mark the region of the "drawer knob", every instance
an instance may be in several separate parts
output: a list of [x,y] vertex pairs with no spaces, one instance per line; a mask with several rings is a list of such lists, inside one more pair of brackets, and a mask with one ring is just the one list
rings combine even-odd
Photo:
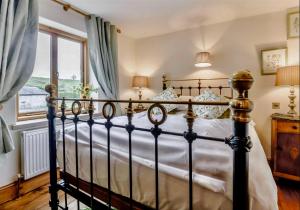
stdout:
[[293,147],[292,149],[291,147],[290,153],[289,151],[290,156],[292,159],[293,160],[297,159],[297,158],[299,155],[299,149],[295,147]]
[[294,126],[291,127],[296,130],[298,127],[294,125]]

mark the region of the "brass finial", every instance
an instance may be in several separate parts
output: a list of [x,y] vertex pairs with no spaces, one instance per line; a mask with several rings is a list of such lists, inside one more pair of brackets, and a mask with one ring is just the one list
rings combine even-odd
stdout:
[[65,112],[66,106],[65,100],[65,97],[63,97],[63,99],[61,103],[61,111],[64,115]]
[[91,118],[92,114],[93,116],[94,110],[94,105],[93,100],[91,97],[88,108],[88,112]]
[[253,109],[253,105],[252,101],[248,99],[248,91],[251,87],[254,81],[254,80],[249,70],[244,70],[233,74],[233,75],[229,81],[230,86],[235,90],[238,92],[238,97],[234,99],[231,100],[230,104],[232,112],[232,119],[235,121],[241,122],[245,123],[250,122],[251,119],[249,114],[252,110]]
[[48,92],[51,97],[54,97],[56,86],[53,84],[49,84],[45,86],[45,91]]
[[53,84],[49,84],[45,86],[45,90],[48,94],[49,92],[49,97],[48,95],[46,99],[48,106],[52,106],[55,107],[56,105],[56,101],[54,100],[55,98],[55,94],[56,86]]
[[166,78],[166,74],[163,74],[162,76],[163,90],[167,89],[167,83],[166,85],[167,81]]
[[248,91],[251,87],[254,81],[254,80],[249,70],[243,70],[238,72],[237,72],[233,74],[231,78],[229,80],[229,85],[235,90],[239,93],[239,96],[237,97],[243,98],[246,91]]
[[191,131],[192,130],[194,121],[196,117],[193,111],[192,105],[192,101],[191,99],[189,100],[188,109],[186,115],[184,117],[186,118],[188,126],[188,129]]
[[127,112],[128,121],[131,123],[133,115],[132,103],[132,99],[130,97],[129,101],[130,101],[128,105]]

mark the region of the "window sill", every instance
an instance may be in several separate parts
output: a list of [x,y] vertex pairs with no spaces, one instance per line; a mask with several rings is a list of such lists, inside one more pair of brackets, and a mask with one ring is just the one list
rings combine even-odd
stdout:
[[[31,130],[45,128],[48,126],[48,120],[45,118],[41,119],[39,119],[23,121],[16,122],[15,124],[11,125],[10,124],[10,129],[14,131],[18,131]],[[89,115],[87,114],[82,114],[81,116],[80,114],[80,119],[84,120],[88,120],[89,119]],[[61,125],[61,120],[57,118],[56,121],[56,125]],[[95,117],[99,117],[102,116],[98,113],[93,115],[95,119]],[[70,124],[73,122],[67,121],[69,122],[65,124]]]

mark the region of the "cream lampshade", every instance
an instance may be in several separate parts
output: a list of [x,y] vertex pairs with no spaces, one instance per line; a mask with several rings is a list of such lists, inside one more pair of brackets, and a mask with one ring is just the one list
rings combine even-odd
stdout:
[[144,76],[134,76],[132,82],[132,87],[139,88],[143,88],[147,87],[145,88],[149,87],[149,84],[148,77]]
[[[134,76],[132,82],[132,87],[137,88],[139,88],[139,100],[142,100],[142,88],[148,88],[149,86],[149,80],[147,76]],[[144,109],[143,105],[140,102],[137,107],[137,109]]]
[[200,52],[198,53],[197,53],[196,57],[196,61],[195,66],[198,67],[210,67],[211,65],[210,59],[210,55],[209,52]]
[[297,114],[297,112],[295,110],[296,105],[295,103],[295,99],[296,97],[294,93],[295,93],[294,86],[298,86],[300,85],[299,76],[300,72],[299,67],[299,65],[294,65],[296,66],[289,66],[281,67],[277,69],[276,80],[275,85],[278,86],[290,86],[290,93],[289,97],[290,101],[290,104],[288,105],[290,109],[288,113],[289,115],[296,116]]

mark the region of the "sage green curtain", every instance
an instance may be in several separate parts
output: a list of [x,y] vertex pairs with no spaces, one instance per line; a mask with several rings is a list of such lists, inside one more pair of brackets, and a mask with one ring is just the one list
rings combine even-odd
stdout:
[[[3,106],[5,102],[12,98],[25,84],[31,76],[35,63],[37,42],[38,30],[38,0],[1,0],[0,3],[1,8],[0,9],[0,105]],[[0,154],[9,152],[14,150],[14,143],[9,131],[8,127],[2,114],[3,114],[0,109]]]
[[[115,26],[99,17],[92,15],[91,17],[86,19],[86,23],[88,38],[88,43],[90,64],[100,88],[100,95],[106,99],[119,99],[119,90],[118,67],[118,57],[117,34],[117,30]],[[121,109],[119,105],[120,104],[116,104],[117,115],[121,113]]]

